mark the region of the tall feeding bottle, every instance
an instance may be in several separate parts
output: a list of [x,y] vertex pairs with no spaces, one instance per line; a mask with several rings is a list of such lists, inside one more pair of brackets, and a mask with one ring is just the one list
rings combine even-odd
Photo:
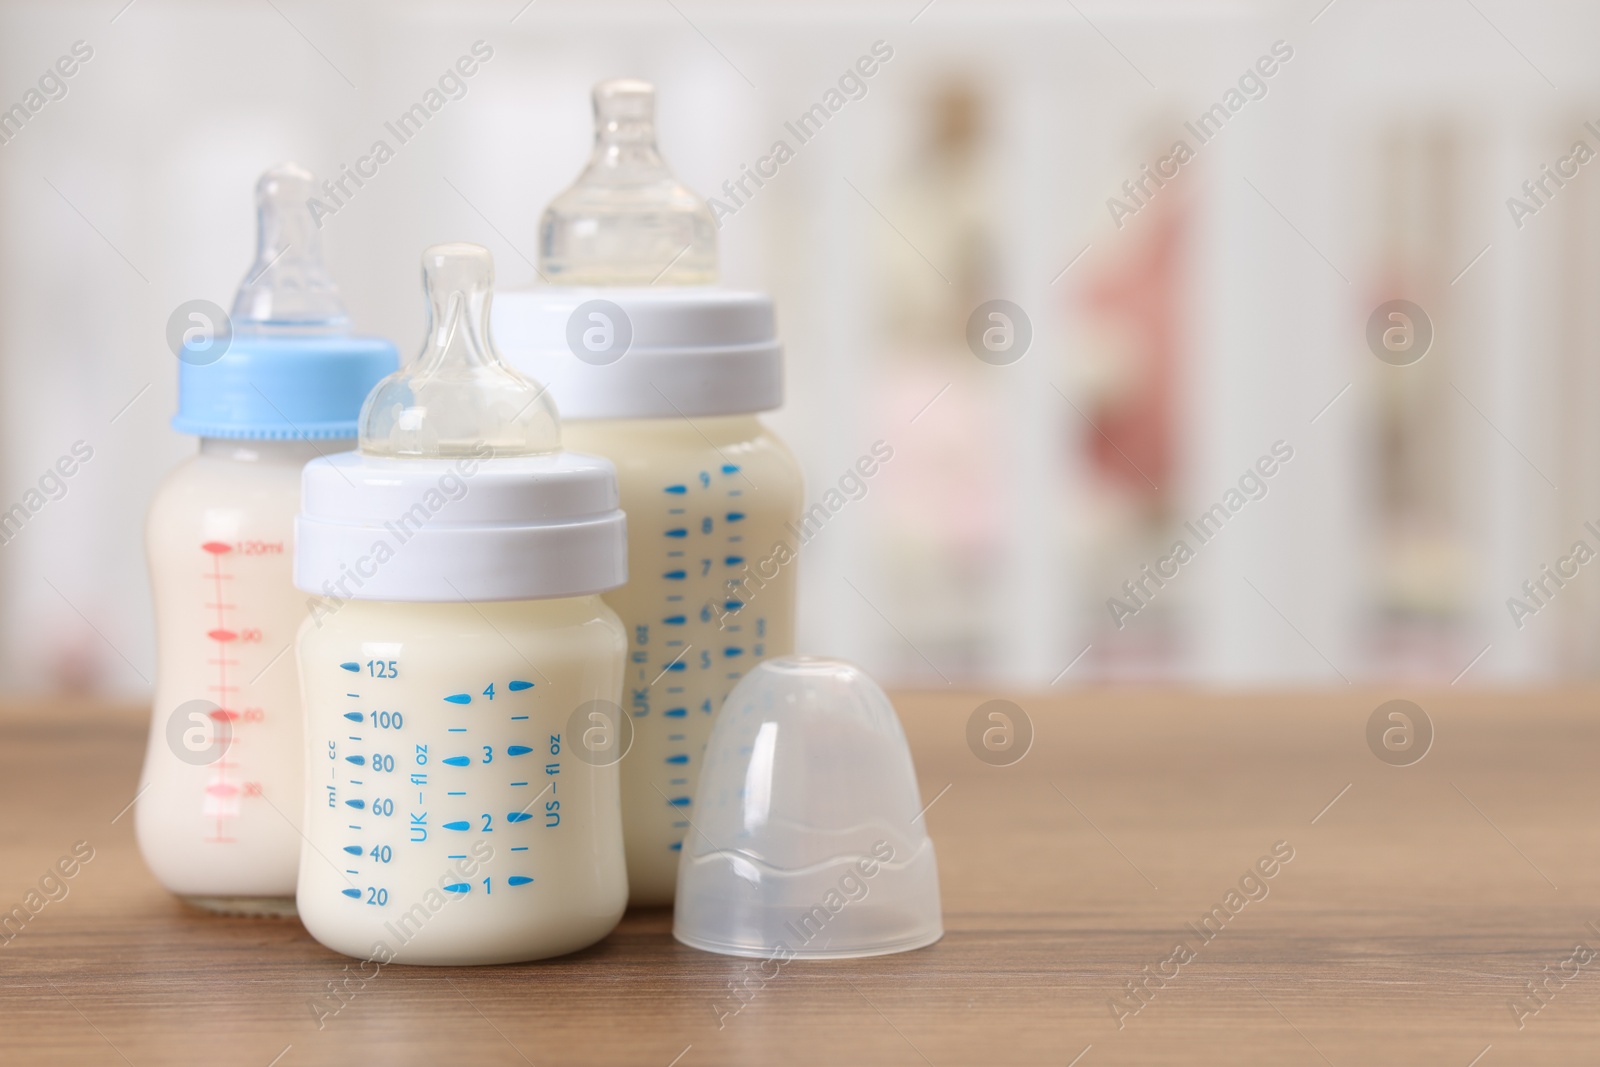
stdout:
[[306,827],[297,898],[301,920],[319,942],[350,955],[385,962],[450,965],[526,961],[573,951],[603,938],[619,920],[627,901],[616,749],[625,639],[618,617],[597,596],[626,580],[626,535],[612,463],[562,450],[555,407],[542,385],[502,364],[489,336],[492,265],[486,248],[450,243],[426,250],[423,271],[430,305],[429,339],[417,360],[378,385],[363,407],[360,450],[317,460],[306,466],[295,562],[297,584],[328,599],[300,629],[298,657],[307,713]]
[[320,453],[348,448],[364,396],[399,360],[390,342],[350,334],[348,317],[321,259],[318,234],[307,207],[314,179],[303,169],[287,163],[263,174],[257,186],[260,244],[225,325],[197,312],[182,357],[175,429],[200,437],[199,453],[165,479],[148,511],[146,542],[156,616],[157,668],[152,722],[136,814],[138,843],[149,867],[169,890],[204,908],[241,913],[291,913],[299,854],[303,763],[301,709],[290,642],[307,611],[307,598],[293,587],[290,558],[301,467]]
[[501,295],[495,327],[513,362],[549,383],[564,413],[567,444],[615,463],[630,530],[628,585],[605,595],[627,629],[628,653],[623,706],[632,725],[632,744],[621,765],[630,901],[648,906],[672,903],[682,842],[694,819],[694,793],[713,716],[739,679],[765,658],[794,652],[795,559],[801,538],[802,477],[792,454],[755,416],[782,404],[784,369],[769,296],[711,286],[716,276],[715,228],[705,204],[667,171],[654,144],[652,86],[624,79],[595,87],[596,150],[576,184],[551,203],[541,225],[541,272],[553,285]]

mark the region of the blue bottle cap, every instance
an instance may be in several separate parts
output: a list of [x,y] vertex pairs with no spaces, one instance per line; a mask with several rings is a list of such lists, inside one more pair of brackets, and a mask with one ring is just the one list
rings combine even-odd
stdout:
[[258,247],[256,259],[237,292],[225,342],[212,335],[184,345],[179,380],[179,408],[171,423],[180,432],[208,437],[267,439],[321,439],[357,437],[357,418],[368,391],[398,366],[398,351],[388,340],[349,334],[349,317],[322,260],[319,235],[308,205],[314,181],[310,173],[292,163],[269,169],[257,183]]

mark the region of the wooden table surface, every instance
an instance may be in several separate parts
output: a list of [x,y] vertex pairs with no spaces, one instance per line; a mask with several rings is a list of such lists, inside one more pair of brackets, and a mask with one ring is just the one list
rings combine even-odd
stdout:
[[[0,953],[0,1060],[7,1063],[268,1064],[808,1064],[1387,1064],[1449,1067],[1600,1063],[1600,807],[1594,771],[1600,738],[1595,692],[1234,694],[1149,691],[1010,697],[1030,715],[1036,739],[1013,766],[988,766],[966,747],[967,718],[992,694],[903,694],[896,700],[913,746],[941,869],[947,936],[927,950],[869,960],[788,964],[719,1027],[717,1010],[749,962],[696,952],[672,941],[666,912],[634,912],[598,947],[549,963],[474,969],[386,968],[319,1030],[308,1002],[345,975],[346,960],[320,947],[293,921],[225,919],[190,911],[162,891],[140,863],[126,806],[135,793],[145,728],[137,710],[87,706],[17,707],[0,718],[0,911],[9,910],[76,841],[89,841],[95,857]],[[1428,755],[1409,767],[1383,763],[1368,746],[1367,721],[1379,703],[1400,695],[1416,701],[1436,730]],[[1190,928],[1242,882],[1253,896],[1209,942]],[[1294,856],[1261,881],[1245,878],[1275,847]]]

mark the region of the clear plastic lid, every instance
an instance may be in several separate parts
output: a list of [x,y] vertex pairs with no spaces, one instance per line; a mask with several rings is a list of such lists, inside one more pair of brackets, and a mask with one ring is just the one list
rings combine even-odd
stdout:
[[615,286],[660,284],[683,285],[715,283],[717,274],[716,226],[706,203],[671,174],[656,148],[654,85],[637,79],[614,79],[594,87],[595,143],[590,162],[574,184],[548,205],[540,224],[540,270],[554,284]]
[[349,317],[323,261],[320,236],[308,204],[315,194],[313,174],[293,162],[280,164],[264,172],[257,183],[258,243],[256,258],[237,291],[231,315],[234,329],[338,330],[349,327]]
[[490,309],[493,291],[493,260],[488,249],[467,242],[430,246],[423,255],[424,286],[430,309],[429,336],[418,359],[381,381],[367,397],[360,418],[360,450],[370,455],[406,457],[521,456],[551,453],[560,449],[559,422],[555,405],[544,385],[504,364],[490,336]]
[[791,657],[765,661],[737,683],[714,720],[680,855],[673,934],[681,943],[728,955],[811,959],[857,957],[911,950],[939,940],[943,931],[936,859],[907,742],[888,695],[859,668],[836,659]]

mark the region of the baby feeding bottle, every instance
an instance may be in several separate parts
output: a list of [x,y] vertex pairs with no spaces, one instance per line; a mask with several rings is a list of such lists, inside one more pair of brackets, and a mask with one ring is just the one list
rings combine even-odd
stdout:
[[801,538],[802,474],[788,449],[755,416],[783,403],[782,355],[769,296],[716,287],[715,228],[705,204],[672,176],[655,149],[653,86],[641,81],[606,81],[595,87],[596,148],[578,183],[551,203],[541,223],[541,271],[553,285],[501,296],[495,327],[514,363],[549,384],[564,414],[566,443],[614,462],[630,530],[628,584],[605,595],[625,626],[629,645],[623,706],[632,723],[632,745],[621,764],[630,899],[634,904],[663,905],[673,902],[681,843],[692,822],[695,787],[712,718],[733,686],[761,660],[794,652],[795,558]]
[[541,385],[504,365],[489,339],[492,263],[486,248],[447,243],[424,253],[424,277],[431,313],[428,342],[416,362],[379,383],[362,409],[360,449],[307,464],[296,534],[295,583],[325,598],[300,627],[298,657],[307,717],[306,821],[297,897],[300,917],[314,937],[336,951],[379,962],[457,965],[525,961],[571,952],[601,939],[616,925],[627,903],[617,762],[582,744],[620,698],[626,637],[615,613],[597,596],[626,580],[626,532],[611,462],[562,450],[555,406]]
[[320,453],[347,449],[365,393],[397,364],[397,352],[388,341],[352,335],[344,308],[321,260],[319,236],[306,205],[312,189],[312,175],[289,163],[265,172],[257,186],[259,241],[256,259],[238,291],[231,315],[231,335],[199,316],[182,356],[176,430],[200,437],[199,453],[165,479],[148,510],[146,542],[156,619],[157,668],[152,721],[135,819],[139,847],[149,868],[169,890],[204,908],[238,913],[291,914],[300,845],[303,753],[299,692],[290,646],[308,603],[292,584],[290,550],[302,466]]

